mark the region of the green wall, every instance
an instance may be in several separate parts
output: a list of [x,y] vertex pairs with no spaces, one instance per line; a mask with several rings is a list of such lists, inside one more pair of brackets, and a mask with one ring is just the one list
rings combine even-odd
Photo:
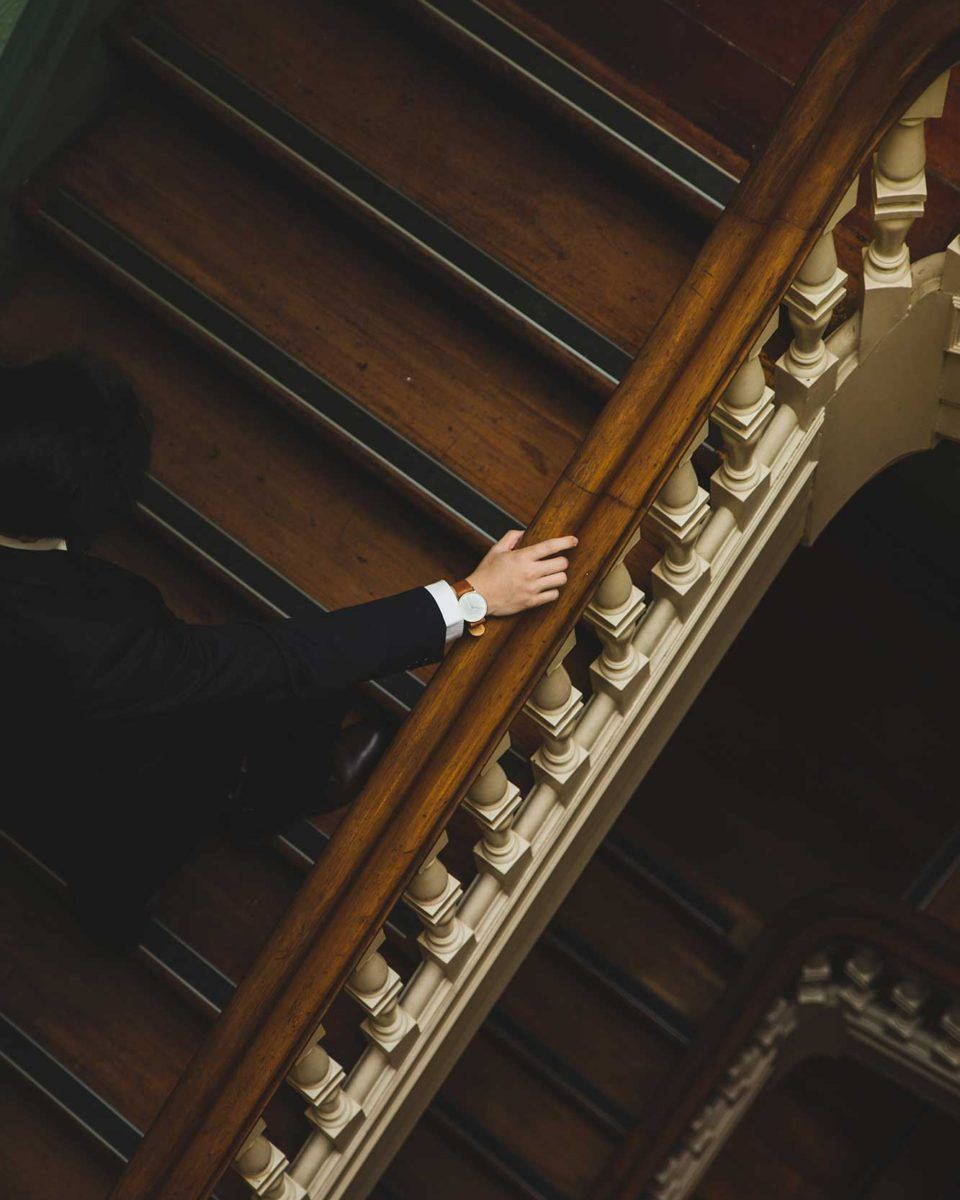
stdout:
[[81,124],[103,99],[118,71],[100,36],[100,26],[120,0],[0,0],[0,279],[17,270],[28,251],[26,236],[10,214],[10,201],[19,184]]

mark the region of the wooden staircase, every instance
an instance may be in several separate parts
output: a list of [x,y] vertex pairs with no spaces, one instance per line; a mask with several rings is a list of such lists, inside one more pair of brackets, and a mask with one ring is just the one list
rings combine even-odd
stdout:
[[[639,20],[634,6],[428,0],[235,3],[168,0],[122,11],[104,32],[126,66],[108,107],[25,186],[17,206],[35,240],[31,269],[7,288],[0,307],[0,358],[24,361],[79,344],[117,362],[155,414],[155,455],[141,522],[106,539],[96,551],[153,579],[180,616],[202,622],[339,607],[468,570],[491,540],[533,518],[677,290],[819,40],[848,5],[825,1],[763,36],[752,5],[657,1]],[[518,969],[371,1193],[379,1197],[562,1200],[585,1196],[656,1098],[757,935],[792,898],[849,881],[924,908],[960,929],[951,716],[938,699],[953,686],[960,646],[943,597],[957,586],[906,466],[857,498],[811,550],[796,553]],[[58,896],[55,843],[29,845],[13,826],[3,864],[4,1194],[24,1200],[103,1198],[338,827],[337,814],[287,830],[269,850],[207,844],[165,890],[137,958],[123,958],[86,938]],[[814,1059],[751,1113],[701,1189],[702,1200],[770,1193],[891,1200],[908,1178],[911,1200],[945,1200],[953,1183],[948,1119],[894,1085],[868,1083],[860,1066]],[[914,258],[941,249],[960,225],[960,109],[951,96],[929,143],[927,216],[912,242]],[[306,1137],[303,1096],[281,1087],[264,1113],[271,1141],[292,1160]],[[348,1067],[364,1049],[352,999],[341,992],[324,1018],[324,1049]],[[387,923],[383,958],[406,980],[420,961],[417,918],[398,905]],[[430,670],[376,681],[357,702],[401,716],[417,702]],[[473,877],[476,827],[458,810],[443,861],[454,878]],[[839,262],[853,277],[872,227],[866,201],[837,232]],[[512,724],[511,780],[524,787],[539,734],[528,714]],[[600,641],[587,628],[565,666],[584,692]],[[634,583],[649,594],[658,548],[641,539],[626,559]],[[693,456],[703,484],[721,461],[713,436]],[[880,535],[892,513],[919,537],[894,547]],[[767,374],[790,340],[786,330],[766,343]],[[217,1185],[223,1200],[250,1194],[236,1175]],[[931,456],[945,477],[957,467],[953,445]],[[911,641],[890,638],[891,612]]]

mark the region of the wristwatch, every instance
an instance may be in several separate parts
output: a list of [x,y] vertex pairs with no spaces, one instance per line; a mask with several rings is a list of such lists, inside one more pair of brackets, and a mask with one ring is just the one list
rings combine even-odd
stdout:
[[462,579],[452,584],[462,616],[469,632],[473,636],[478,637],[484,633],[487,610],[487,604],[483,597],[468,580]]

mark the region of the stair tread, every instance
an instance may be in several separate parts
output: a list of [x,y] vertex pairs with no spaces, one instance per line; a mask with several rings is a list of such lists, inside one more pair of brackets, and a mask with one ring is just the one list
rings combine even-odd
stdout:
[[[641,10],[627,0],[612,0],[599,8],[552,0],[484,0],[481,4],[621,101],[672,134],[714,164],[739,178],[762,150],[801,73],[824,38],[851,4],[844,0],[818,0],[800,10],[779,12],[772,32],[768,7],[736,0],[653,0]],[[941,250],[960,224],[960,83],[954,77],[943,119],[927,122],[929,196],[924,220],[917,223],[909,239],[915,259]],[[841,267],[858,269],[857,244],[870,238],[869,184],[861,181],[861,206],[839,229]],[[397,0],[414,10],[449,12],[455,22],[460,10],[479,7],[471,0]]]
[[[570,139],[570,132],[518,107],[514,98],[461,58],[440,53],[431,36],[380,4],[283,0],[266,11],[253,3],[193,5],[187,0],[166,0],[154,9],[170,25],[304,125],[318,133],[625,350],[634,355],[684,275],[705,236],[707,229],[632,180],[624,181]],[[321,47],[326,69],[317,71],[316,47]]]
[[205,1021],[185,1003],[162,989],[138,963],[99,945],[82,931],[63,903],[6,853],[0,860],[0,885],[6,917],[0,930],[5,966],[2,989],[4,1014],[141,1130],[148,1127],[205,1033]]
[[460,542],[370,478],[360,476],[328,446],[310,438],[247,385],[228,374],[182,338],[131,306],[90,274],[50,267],[34,273],[4,304],[6,319],[0,351],[23,360],[79,343],[117,363],[150,407],[154,418],[153,472],[159,479],[328,608],[358,603],[470,568],[476,559]]
[[580,392],[538,357],[506,340],[502,332],[370,239],[326,203],[223,153],[205,134],[172,121],[163,107],[143,97],[132,97],[58,157],[45,175],[40,204],[51,204],[50,189],[60,189],[106,218],[113,226],[295,361],[323,378],[521,521],[529,520],[590,424],[591,412]]
[[[494,1019],[506,1017],[521,1037],[527,1036],[587,1082],[611,1105],[636,1118],[649,1102],[679,1060],[680,1050],[676,1044],[589,981],[556,950],[539,940],[528,954],[496,1003]],[[577,1029],[590,1030],[590,1037],[577,1036]]]
[[15,1200],[49,1200],[53,1197],[69,1197],[73,1200],[103,1200],[118,1178],[120,1165],[102,1149],[82,1139],[76,1125],[30,1085],[5,1069],[0,1078],[0,1118],[4,1132],[3,1170],[5,1194]]
[[614,1145],[614,1140],[505,1050],[481,1028],[455,1064],[433,1104],[458,1124],[465,1119],[483,1130],[509,1158],[524,1162],[561,1195],[581,1195],[600,1171]]
[[468,1151],[445,1136],[444,1129],[428,1116],[418,1123],[404,1141],[383,1176],[390,1200],[445,1200],[451,1195],[451,1180],[456,1179],[456,1200],[519,1200],[524,1194],[499,1176],[477,1155]]
[[587,865],[553,919],[550,933],[573,937],[593,955],[598,955],[626,978],[642,986],[684,1022],[698,1022],[717,997],[731,969],[731,960],[717,940],[690,924],[670,903],[647,891],[602,857],[594,857]]

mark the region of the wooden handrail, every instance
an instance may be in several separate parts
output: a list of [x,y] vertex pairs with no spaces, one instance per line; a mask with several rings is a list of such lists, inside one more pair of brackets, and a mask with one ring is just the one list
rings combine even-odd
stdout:
[[758,940],[742,973],[707,1017],[693,1047],[682,1062],[656,1106],[628,1135],[591,1194],[591,1200],[639,1200],[723,1079],[725,1072],[775,1001],[796,981],[803,967],[818,952],[843,943],[868,947],[925,982],[954,995],[960,995],[960,935],[943,923],[900,902],[853,890],[837,890],[809,897],[790,906]]
[[214,1188],[371,940],[580,615],[749,351],[854,178],[885,131],[935,78],[960,58],[960,9],[955,0],[868,0],[843,20],[804,74],[763,155],[751,169],[627,375],[543,504],[526,536],[532,541],[573,531],[579,535],[566,586],[557,603],[513,619],[491,622],[486,637],[456,646],[402,728],[387,758],[382,762],[162,1109],[111,1196],[116,1200],[201,1200]]

